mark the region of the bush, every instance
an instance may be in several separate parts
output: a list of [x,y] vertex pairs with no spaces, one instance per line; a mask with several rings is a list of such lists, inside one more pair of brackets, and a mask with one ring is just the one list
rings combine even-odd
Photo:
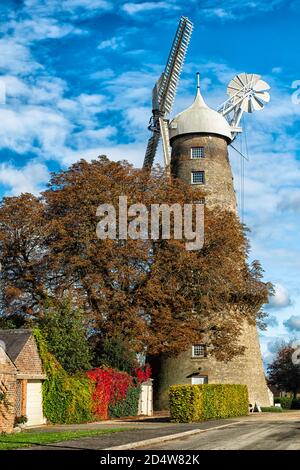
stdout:
[[149,364],[145,364],[144,366],[141,366],[134,369],[134,374],[136,378],[137,383],[139,384],[145,382],[146,382],[150,379],[151,379],[152,372],[151,367]]
[[175,422],[190,422],[247,415],[249,406],[248,393],[246,385],[234,384],[205,384],[201,385],[178,385],[170,387],[169,395],[171,420]]
[[264,412],[283,412],[283,409],[280,407],[271,406],[269,407],[261,407],[261,411]]
[[134,387],[130,386],[127,391],[126,397],[112,405],[109,406],[109,418],[118,418],[132,416],[136,416],[138,413],[138,408],[140,392],[140,387]]
[[293,399],[292,397],[278,397],[274,399],[274,403],[280,403],[282,408],[285,409],[291,409],[292,405]]
[[295,398],[292,400],[291,409],[300,409],[300,400],[299,398]]
[[38,329],[33,331],[36,340],[40,355],[47,378],[43,383],[42,389],[43,393],[43,409],[45,417],[52,423],[67,424],[94,421],[92,396],[93,386],[92,382],[85,376],[69,376],[56,359],[48,350],[46,342]]
[[94,382],[95,386],[92,398],[94,403],[93,408],[95,415],[102,419],[108,419],[109,415],[109,407],[116,405],[127,398],[127,393],[130,387],[133,387],[133,379],[129,374],[109,368],[104,369],[98,368],[87,373],[88,377]]

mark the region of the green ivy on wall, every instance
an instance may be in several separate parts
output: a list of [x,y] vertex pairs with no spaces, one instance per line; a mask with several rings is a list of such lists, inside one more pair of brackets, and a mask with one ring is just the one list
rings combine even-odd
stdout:
[[45,417],[52,423],[68,424],[86,422],[94,420],[92,409],[92,397],[91,399],[93,384],[86,376],[69,376],[52,354],[48,350],[46,342],[39,330],[35,329],[33,332],[47,378],[43,383],[43,409]]
[[138,413],[138,409],[139,399],[141,388],[140,386],[134,387],[129,387],[125,398],[112,405],[109,406],[109,418],[118,418],[132,416],[136,416]]

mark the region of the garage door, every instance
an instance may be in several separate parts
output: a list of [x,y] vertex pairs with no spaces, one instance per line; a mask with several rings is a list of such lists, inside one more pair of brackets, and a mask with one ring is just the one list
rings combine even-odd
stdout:
[[42,407],[42,381],[38,380],[28,380],[27,383],[26,411],[27,419],[28,417],[27,425],[30,426],[44,424],[44,419]]

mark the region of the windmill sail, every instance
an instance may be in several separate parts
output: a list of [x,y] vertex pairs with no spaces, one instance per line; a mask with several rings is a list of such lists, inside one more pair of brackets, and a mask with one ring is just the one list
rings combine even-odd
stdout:
[[[158,144],[161,134],[160,118],[165,121],[166,117],[171,111],[184,61],[193,28],[192,24],[188,18],[181,17],[163,74],[154,86],[152,97],[152,104],[153,108],[149,126],[149,130],[153,131],[148,143],[144,161],[144,167],[151,168],[154,160]],[[169,155],[164,154],[169,150],[168,137],[168,126],[164,124],[163,135],[163,147],[165,162],[169,161]]]
[[270,87],[266,82],[261,79],[260,75],[254,74],[241,73],[241,74],[235,76],[230,82],[227,89],[227,93],[230,98],[217,110],[225,117],[226,115],[232,129],[232,135],[233,139],[243,130],[238,127],[244,112],[251,113],[263,109],[265,104],[270,101],[270,95],[269,93]]

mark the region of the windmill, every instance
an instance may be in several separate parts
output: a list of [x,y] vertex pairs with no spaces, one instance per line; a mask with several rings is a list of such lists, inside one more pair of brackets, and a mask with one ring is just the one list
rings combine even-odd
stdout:
[[[149,127],[152,135],[148,143],[144,164],[147,169],[151,169],[155,156],[160,138],[162,138],[166,174],[170,174],[170,163],[172,163],[172,176],[194,188],[195,204],[232,213],[238,217],[238,209],[236,194],[228,148],[242,131],[240,125],[243,114],[261,110],[270,99],[268,84],[262,80],[259,75],[242,73],[232,79],[227,87],[228,98],[217,110],[210,108],[206,103],[200,91],[200,78],[198,73],[197,91],[193,103],[168,121],[174,99],[179,77],[193,28],[189,20],[185,18],[181,18],[164,73],[155,85],[153,92],[153,112]],[[270,399],[266,384],[256,327],[246,321],[241,323],[239,343],[245,346],[245,352],[241,357],[227,361],[219,361],[208,353],[197,358],[194,345],[187,346],[186,351],[173,357],[163,353],[159,358],[159,374],[155,392],[157,409],[165,410],[168,406],[168,390],[170,386],[185,383],[190,379],[192,384],[199,383],[234,383],[247,385],[250,401],[263,403],[269,407]],[[241,219],[243,223],[244,175],[244,155],[236,149],[241,158]],[[233,260],[239,269],[240,260]],[[195,373],[195,364],[199,365]],[[246,131],[242,134],[246,139]],[[236,305],[238,311],[241,305]]]
[[[157,150],[160,137],[162,140],[164,162],[167,173],[169,173],[171,156],[170,151],[169,124],[168,116],[171,111],[184,61],[187,50],[194,26],[188,18],[181,17],[169,55],[165,69],[161,76],[154,86],[152,94],[152,114],[148,128],[153,133],[148,142],[143,167],[150,169],[153,164]],[[239,133],[243,130],[239,125],[244,112],[251,113],[263,109],[264,105],[270,101],[270,96],[268,92],[270,88],[268,84],[261,79],[260,75],[254,74],[241,73],[233,78],[230,82],[227,88],[228,99],[218,108],[218,112],[228,121],[231,129],[231,144]]]

